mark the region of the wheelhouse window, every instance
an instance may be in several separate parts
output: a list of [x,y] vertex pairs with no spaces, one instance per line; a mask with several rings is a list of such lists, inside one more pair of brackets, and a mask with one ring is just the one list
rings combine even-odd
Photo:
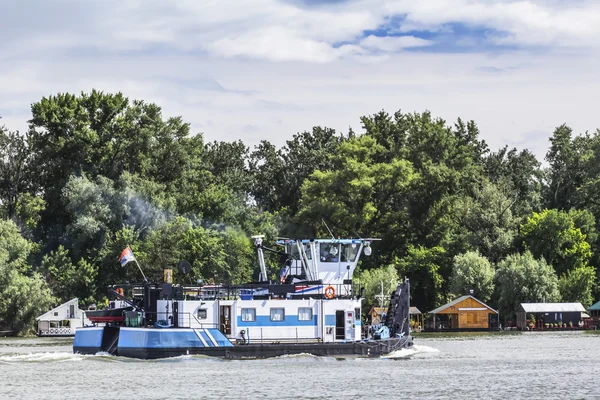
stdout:
[[283,308],[271,308],[270,311],[270,320],[279,322],[280,321],[284,321],[285,319],[285,309]]
[[[291,258],[295,260],[299,260],[302,258],[298,250],[297,244],[293,244],[289,245],[289,253],[291,254]],[[311,250],[310,245],[306,244],[300,244],[303,249],[307,257],[307,259],[311,260],[312,258]]]
[[254,308],[242,308],[241,313],[241,320],[244,322],[252,322],[256,321],[256,309]]
[[320,258],[321,262],[339,262],[339,245],[337,244],[324,243],[320,243]]
[[360,246],[357,244],[354,243],[350,244],[343,244],[342,246],[342,250],[341,261],[344,262],[353,262],[356,260]]
[[201,308],[200,307],[197,311],[197,318],[200,319],[207,319],[207,309]]
[[306,252],[307,259],[311,260],[312,258],[311,250],[310,245],[306,244],[303,245],[304,249],[305,254]]
[[308,321],[312,320],[313,315],[313,311],[312,308],[306,307],[300,307],[298,311],[298,320],[301,321]]

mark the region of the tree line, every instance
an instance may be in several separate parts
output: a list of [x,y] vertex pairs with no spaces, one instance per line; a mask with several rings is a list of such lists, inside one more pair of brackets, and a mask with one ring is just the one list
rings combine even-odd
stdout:
[[[75,296],[85,305],[105,302],[107,284],[140,280],[137,269],[123,268],[116,262],[121,251],[129,245],[150,278],[160,279],[163,267],[174,268],[174,280],[187,284],[199,280],[238,284],[256,278],[258,273],[250,235],[264,233],[266,243],[280,237],[330,237],[326,224],[337,237],[379,237],[371,257],[363,257],[357,279],[365,288],[366,311],[383,287],[387,294],[399,277],[411,279],[412,303],[425,312],[473,289],[475,296],[499,308],[504,318],[510,318],[519,302],[580,301],[587,307],[600,297],[596,276],[600,261],[598,226],[600,219],[600,131],[577,135],[565,124],[554,130],[543,166],[529,150],[504,147],[493,152],[481,138],[476,122],[459,119],[452,124],[429,113],[378,112],[361,118],[362,131],[342,133],[320,126],[296,134],[280,148],[265,140],[251,148],[242,142],[206,141],[179,117],[164,118],[159,105],[128,99],[123,95],[94,91],[77,95],[66,93],[45,97],[32,105],[28,131],[19,133],[0,126],[0,328],[28,332],[36,316]],[[183,258],[192,265],[190,275],[180,275],[176,267]],[[274,277],[278,269],[276,258],[267,260]]]

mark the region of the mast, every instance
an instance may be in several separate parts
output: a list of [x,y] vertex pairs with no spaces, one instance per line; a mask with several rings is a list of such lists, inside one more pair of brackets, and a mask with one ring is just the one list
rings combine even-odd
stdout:
[[267,277],[266,267],[264,259],[264,255],[262,247],[262,239],[265,235],[256,235],[251,237],[256,240],[255,241],[255,245],[257,249],[258,259],[260,268],[259,281],[260,282],[265,282],[268,280]]

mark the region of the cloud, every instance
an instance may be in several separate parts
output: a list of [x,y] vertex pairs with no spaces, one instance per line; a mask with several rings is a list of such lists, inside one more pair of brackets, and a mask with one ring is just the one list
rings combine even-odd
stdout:
[[422,47],[432,45],[431,41],[411,36],[400,36],[380,37],[371,35],[361,40],[360,45],[365,48],[372,50],[381,51],[388,53],[398,52],[404,49],[409,48]]
[[[345,132],[349,126],[360,132],[360,116],[382,110],[422,111],[427,109],[451,122],[459,117],[478,121],[483,136],[493,148],[509,143],[521,143],[526,132],[552,132],[554,126],[567,121],[577,132],[595,128],[595,98],[600,88],[597,69],[600,50],[600,4],[592,1],[513,0],[357,0],[335,1],[299,0],[247,0],[243,2],[228,0],[167,0],[80,2],[73,0],[32,0],[26,5],[13,1],[3,6],[3,50],[0,54],[0,111],[2,123],[13,129],[26,130],[30,104],[45,96],[66,91],[76,93],[94,88],[160,104],[166,117],[180,115],[192,124],[193,132],[203,131],[208,140],[243,140],[251,145],[264,138],[280,146],[295,133],[322,124]],[[546,145],[542,133],[526,143],[543,149]]]

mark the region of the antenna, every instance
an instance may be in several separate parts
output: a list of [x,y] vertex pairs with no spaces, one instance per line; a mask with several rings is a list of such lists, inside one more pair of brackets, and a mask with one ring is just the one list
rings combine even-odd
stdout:
[[322,221],[323,223],[326,227],[330,234],[333,240],[334,238],[335,240],[335,237],[332,232],[329,228],[327,224],[326,223],[322,217]]

